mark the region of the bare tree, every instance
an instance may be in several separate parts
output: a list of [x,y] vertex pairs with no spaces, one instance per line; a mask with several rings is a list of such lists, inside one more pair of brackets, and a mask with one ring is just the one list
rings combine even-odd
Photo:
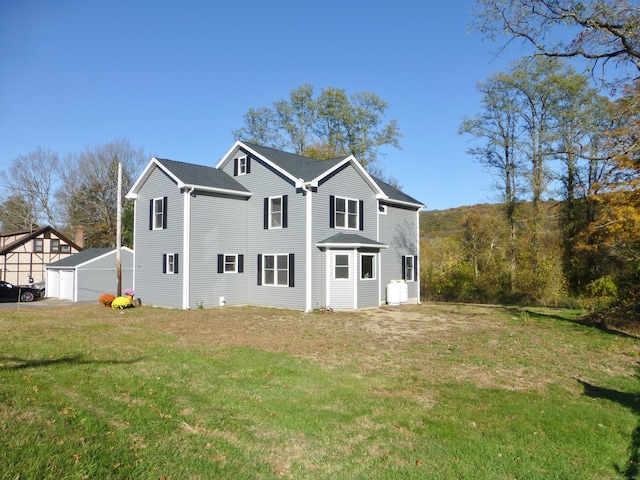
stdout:
[[58,154],[49,150],[38,148],[36,151],[16,157],[11,163],[9,170],[9,189],[14,197],[22,197],[24,203],[30,207],[31,212],[38,223],[51,225],[55,227],[59,227],[59,218],[56,214],[54,191],[58,177],[59,165],[59,159]]
[[116,234],[116,215],[117,205],[118,163],[122,163],[123,177],[123,190],[127,191],[131,186],[137,173],[148,158],[143,149],[132,147],[127,139],[122,139],[105,144],[86,148],[82,153],[66,156],[62,177],[62,186],[56,195],[64,209],[67,224],[72,230],[79,226],[84,226],[86,247],[104,247],[115,246]]
[[553,57],[581,57],[592,62],[595,68],[599,63],[603,66],[613,59],[618,65],[631,66],[637,74],[640,69],[640,8],[637,3],[627,0],[598,0],[594,1],[556,0],[476,0],[475,27],[487,37],[493,40],[499,40],[498,36],[507,35],[509,42],[519,39],[532,46],[538,54]]

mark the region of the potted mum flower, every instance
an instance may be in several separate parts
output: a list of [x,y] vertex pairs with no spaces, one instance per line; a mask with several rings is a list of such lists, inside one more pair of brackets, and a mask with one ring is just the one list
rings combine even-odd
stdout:
[[114,295],[105,293],[99,297],[98,301],[104,305],[106,307],[110,307],[113,301],[116,297]]
[[124,293],[126,295],[119,297],[115,298],[112,302],[111,307],[114,309],[122,309],[131,307],[135,306],[132,303],[133,297],[135,293],[132,289],[126,289]]

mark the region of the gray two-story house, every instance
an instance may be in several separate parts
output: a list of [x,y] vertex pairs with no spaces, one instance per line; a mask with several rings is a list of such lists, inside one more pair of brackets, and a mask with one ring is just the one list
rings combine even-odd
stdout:
[[314,159],[244,142],[236,142],[214,168],[153,157],[126,196],[135,200],[135,246],[134,275],[135,291],[145,304],[185,309],[214,306],[247,304],[295,308],[309,311],[316,308],[353,309],[379,306],[386,301],[387,285],[402,279],[406,302],[419,302],[419,214],[423,204],[368,173],[353,156],[327,160]]

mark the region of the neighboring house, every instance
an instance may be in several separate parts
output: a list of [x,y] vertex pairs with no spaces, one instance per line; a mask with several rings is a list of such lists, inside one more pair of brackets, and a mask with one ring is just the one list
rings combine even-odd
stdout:
[[82,239],[77,244],[50,226],[46,226],[32,231],[27,230],[0,235],[0,279],[18,285],[41,282],[45,280],[46,273],[45,266],[50,263],[70,256],[82,250]]
[[318,160],[244,142],[236,142],[214,168],[153,157],[126,196],[135,200],[135,265],[134,278],[136,294],[141,296],[146,304],[185,309],[207,306],[247,304],[295,308],[307,311],[322,307],[345,309],[377,307],[386,301],[386,286],[393,280],[405,279],[407,285],[405,301],[419,302],[419,214],[423,204],[369,174],[353,156],[329,160]]
[[[46,290],[46,296],[76,301],[97,301],[100,296],[105,293],[117,294],[117,253],[115,248],[90,248],[69,257],[47,265]],[[126,247],[121,247],[121,285],[122,293],[125,289],[133,287],[133,263],[134,251]]]

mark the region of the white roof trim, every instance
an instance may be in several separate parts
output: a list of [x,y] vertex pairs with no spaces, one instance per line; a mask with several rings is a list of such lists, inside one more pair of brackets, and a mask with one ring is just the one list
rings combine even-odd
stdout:
[[424,204],[392,199],[389,197],[382,198],[383,201],[384,199],[384,203],[401,205],[410,206],[419,209],[419,210],[426,207]]
[[186,184],[179,182],[179,187],[187,189],[195,189],[199,191],[204,191],[208,192],[225,194],[244,197],[250,198],[253,194],[252,192],[247,192],[236,190],[232,190],[214,187],[205,187],[200,185],[196,185]]
[[320,242],[316,243],[316,247],[320,247],[338,249],[338,248],[343,249],[371,248],[385,249],[389,247],[388,245],[384,244],[376,243],[372,244],[368,243],[352,243],[330,242]]
[[156,157],[152,157],[145,168],[136,181],[125,196],[125,198],[132,199],[137,198],[137,195],[140,188],[150,175],[152,171],[153,167],[158,167],[166,173],[178,183],[178,179],[161,164]]
[[[93,262],[107,257],[108,256],[117,254],[115,246],[113,249],[98,256],[87,260],[85,262],[75,265],[68,265],[60,267],[46,265],[45,269],[49,269],[74,270]],[[134,255],[134,251],[128,247],[122,246],[120,250],[125,250]]]
[[375,193],[377,199],[387,199],[387,196],[367,171],[353,155],[350,155],[308,183],[315,187],[317,187],[322,179],[337,170],[347,163],[351,162]]
[[251,155],[259,159],[267,164],[275,170],[291,180],[299,187],[299,179],[294,176],[289,172],[283,169],[271,161],[266,157],[255,151],[241,141],[236,141],[229,151],[222,158],[215,166],[215,168],[221,168],[225,164],[232,159],[233,155],[232,155],[238,148],[242,148],[251,153]]

